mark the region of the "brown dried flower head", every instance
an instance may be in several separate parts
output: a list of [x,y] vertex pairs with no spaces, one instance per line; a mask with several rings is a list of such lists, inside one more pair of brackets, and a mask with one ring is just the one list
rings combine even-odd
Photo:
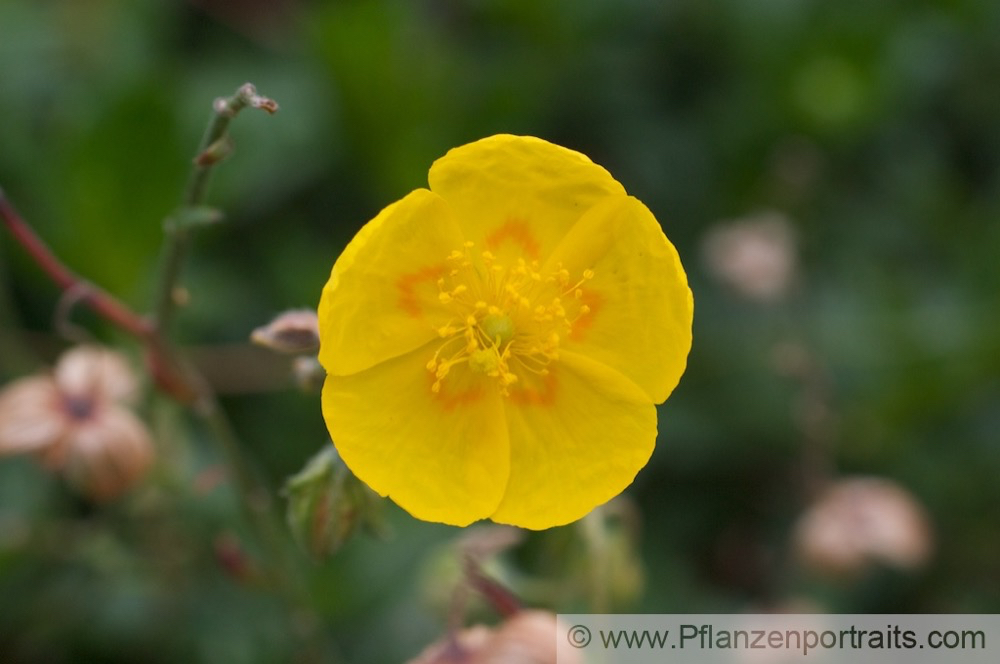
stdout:
[[132,486],[143,476],[153,460],[153,448],[147,426],[129,410],[128,405],[136,395],[136,380],[123,357],[112,351],[92,346],[78,346],[64,353],[52,373],[29,376],[10,383],[0,394],[0,454],[36,453],[50,469],[61,471],[71,483],[95,499],[104,500],[113,498]]
[[876,562],[902,569],[917,569],[928,561],[933,547],[932,531],[925,511],[911,493],[892,481],[875,477],[857,477],[842,480],[833,485],[800,519],[795,529],[794,544],[799,557],[809,569],[831,574],[849,574],[863,571]]

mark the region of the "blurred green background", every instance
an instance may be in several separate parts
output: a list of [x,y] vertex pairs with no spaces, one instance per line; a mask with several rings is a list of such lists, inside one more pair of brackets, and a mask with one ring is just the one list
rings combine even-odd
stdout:
[[[533,134],[587,153],[654,211],[687,267],[696,302],[695,341],[688,372],[660,413],[659,447],[626,496],[638,516],[639,531],[610,527],[615,610],[684,613],[805,606],[839,612],[997,612],[1000,608],[1000,89],[1000,4],[992,0],[715,0],[413,0],[117,2],[110,0],[0,2],[0,187],[71,267],[143,311],[152,299],[164,217],[176,206],[213,101],[248,80],[282,105],[276,116],[246,111],[233,125],[236,152],[215,174],[209,201],[226,212],[227,222],[198,233],[184,276],[192,301],[178,316],[178,339],[214,357],[219,346],[238,359],[215,368],[229,410],[251,457],[277,490],[327,439],[316,396],[297,393],[272,356],[245,348],[248,332],[288,307],[314,306],[338,251],[377,210],[426,182],[427,167],[450,148],[498,132]],[[163,466],[146,487],[116,505],[97,508],[72,494],[29,460],[0,458],[0,660],[16,662],[300,661],[399,662],[445,632],[444,602],[454,585],[446,546],[460,531],[414,521],[390,506],[388,541],[361,535],[327,562],[298,561],[311,594],[307,609],[292,610],[275,594],[240,579],[219,563],[220,537],[241,540],[252,560],[255,547],[230,490],[193,490],[193,479],[220,463],[203,430],[163,404],[155,410]],[[904,486],[932,522],[934,556],[915,570],[879,564],[833,576],[795,556],[795,523],[824,482],[846,475],[875,475]],[[0,380],[7,381],[52,361],[61,344],[50,324],[59,294],[6,233],[0,233]],[[558,610],[587,610],[590,546],[577,528],[533,534],[504,560],[502,573],[529,603]],[[104,340],[136,353],[134,345],[84,311],[73,318]],[[777,268],[776,285],[751,288]]]

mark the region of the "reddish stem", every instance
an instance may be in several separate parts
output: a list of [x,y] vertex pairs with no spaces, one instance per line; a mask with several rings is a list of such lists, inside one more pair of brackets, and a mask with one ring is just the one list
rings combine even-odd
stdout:
[[477,560],[470,556],[465,560],[465,571],[467,580],[470,585],[487,599],[487,600],[502,617],[509,617],[520,611],[521,603],[515,594],[498,581],[486,575],[482,570]]
[[82,294],[80,299],[103,317],[122,329],[144,341],[149,339],[154,333],[154,328],[146,319],[134,313],[119,301],[104,291],[86,282],[68,268],[58,259],[44,242],[19,215],[0,190],[0,215],[13,236],[22,246],[49,277],[63,290],[78,289]]
[[77,289],[81,294],[79,300],[87,305],[102,317],[144,343],[148,352],[147,357],[155,380],[162,389],[183,401],[192,401],[194,391],[184,373],[173,360],[172,354],[155,327],[149,320],[137,314],[108,293],[80,278],[63,263],[17,212],[0,189],[0,217],[13,236],[39,266],[64,292]]

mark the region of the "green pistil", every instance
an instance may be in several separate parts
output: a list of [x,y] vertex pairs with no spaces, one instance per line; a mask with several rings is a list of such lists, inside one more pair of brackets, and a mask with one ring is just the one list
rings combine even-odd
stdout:
[[512,340],[515,332],[513,321],[507,315],[493,314],[489,314],[480,323],[480,328],[485,335],[499,347],[503,346]]

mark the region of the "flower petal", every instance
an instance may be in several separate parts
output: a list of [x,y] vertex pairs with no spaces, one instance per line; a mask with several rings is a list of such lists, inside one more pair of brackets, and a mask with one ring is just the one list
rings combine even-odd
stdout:
[[36,452],[58,444],[70,425],[60,410],[61,397],[52,377],[39,375],[19,379],[6,386],[0,394],[0,454]]
[[334,375],[349,375],[420,347],[436,336],[435,327],[441,324],[437,285],[449,253],[462,247],[463,238],[446,203],[428,190],[422,189],[413,192],[383,210],[360,230],[339,257],[324,288],[318,310],[321,343],[319,358],[327,372]]
[[439,395],[431,391],[433,376],[425,367],[434,351],[434,343],[425,347],[348,376],[328,375],[323,390],[323,416],[339,453],[354,474],[381,495],[388,496],[418,519],[462,526],[491,515],[500,501],[508,479],[509,445],[499,393],[494,383],[455,368],[448,376]]
[[109,349],[91,345],[80,345],[69,349],[60,356],[54,372],[55,381],[62,393],[72,397],[85,398],[98,402],[113,402],[131,403],[138,395],[138,383],[124,356],[117,352]]
[[67,479],[78,488],[98,500],[109,500],[115,498],[135,485],[145,474],[154,461],[154,448],[149,431],[144,423],[130,411],[111,404],[95,417],[75,427],[71,432],[59,453],[61,457],[55,464],[62,467]]
[[511,448],[510,475],[504,499],[491,517],[494,521],[534,529],[541,529],[565,524],[580,518],[597,506],[617,495],[630,484],[652,454],[656,435],[656,409],[643,391],[625,377],[600,363],[570,352],[563,352],[545,380],[546,385],[531,399],[513,389],[505,408]]
[[693,298],[676,250],[666,237],[654,215],[633,196],[610,197],[587,212],[566,236],[549,260],[549,266],[561,262],[573,275],[592,268],[595,276],[583,286],[583,301],[592,311],[577,323],[564,347],[601,362],[622,373],[644,390],[655,403],[663,402],[678,383],[684,371],[692,340]]
[[624,188],[603,168],[593,163],[585,155],[534,137],[497,135],[453,149],[433,164],[429,173],[430,189],[449,202],[467,239],[499,255],[508,249],[520,257],[543,261],[585,210],[609,194],[624,194]]

